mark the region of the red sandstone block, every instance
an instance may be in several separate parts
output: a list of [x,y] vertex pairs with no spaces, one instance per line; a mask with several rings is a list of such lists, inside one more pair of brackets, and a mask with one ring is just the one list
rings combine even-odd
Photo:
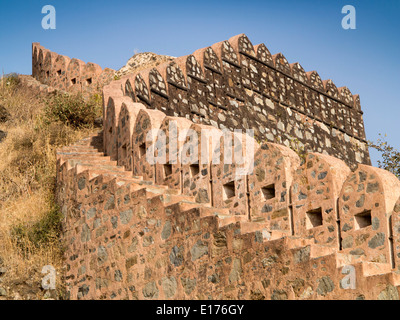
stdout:
[[290,202],[290,187],[292,183],[294,171],[300,164],[300,160],[296,153],[288,148],[283,146],[271,143],[265,143],[255,152],[254,166],[254,170],[252,174],[248,176],[250,216],[252,221],[261,221],[265,222],[269,230],[278,230],[290,233],[291,229],[290,212],[289,206]]
[[154,145],[158,131],[165,117],[165,114],[157,110],[142,110],[139,111],[136,121],[132,137],[133,159],[133,174],[141,176],[146,180],[155,181],[154,150]]
[[103,87],[103,125],[106,118],[107,112],[107,108],[109,101],[110,96],[117,97],[123,95],[123,86],[124,80],[120,79],[122,80],[117,80]]
[[358,169],[348,177],[343,186],[339,200],[339,212],[341,231],[341,245],[344,253],[349,253],[353,256],[354,260],[359,259],[366,261],[384,263],[391,263],[391,257],[389,237],[389,215],[392,211],[398,198],[400,191],[400,182],[395,176],[384,170],[364,165],[359,165]]
[[400,196],[399,194],[399,199],[397,200],[392,213],[389,221],[391,226],[391,231],[393,239],[393,256],[394,260],[395,268],[398,272],[400,269]]
[[223,83],[222,66],[220,60],[212,48],[211,46],[207,48],[199,49],[193,53],[193,55],[199,63],[203,69],[205,79],[207,83],[207,101],[215,106],[225,106],[225,97],[223,93]]
[[179,116],[184,117],[190,113],[187,92],[186,76],[183,72],[179,65],[175,62],[171,62],[169,63],[165,63],[158,66],[157,65],[157,69],[163,78],[165,82],[167,87],[168,99],[168,106],[166,111],[165,111],[167,115],[174,116]]
[[118,165],[125,167],[125,170],[129,171],[133,171],[133,160],[132,137],[137,116],[140,110],[146,108],[142,104],[134,103],[126,98],[122,103],[121,110],[119,116],[117,133],[118,137],[117,147],[118,149]]
[[115,70],[108,68],[104,68],[98,77],[98,84],[100,87],[100,88],[110,83],[114,78],[115,74]]
[[150,94],[149,81],[148,72],[143,71],[136,75],[134,83],[134,89],[137,103],[138,102],[140,102],[144,104],[148,107],[152,106],[151,105],[151,99]]
[[305,162],[296,171],[293,182],[292,194],[294,235],[304,238],[311,239],[316,243],[333,247],[339,249],[339,240],[338,236],[339,232],[337,222],[339,214],[337,208],[337,200],[342,189],[343,184],[350,173],[350,170],[344,162],[330,156],[314,153],[308,155]]
[[44,79],[43,83],[52,86],[56,73],[55,69],[53,68],[53,64],[54,64],[59,54],[49,51],[45,55],[43,67],[44,73]]
[[[135,75],[132,75],[130,74],[120,79],[124,83],[123,87],[123,91],[124,95],[130,97],[134,103],[135,101],[136,103],[135,89],[134,91],[135,85]],[[115,82],[115,81],[111,83],[111,84]]]
[[192,122],[184,118],[174,117],[165,117],[161,124],[160,129],[158,132],[155,143],[155,156],[157,156],[157,160],[155,166],[155,182],[160,185],[166,185],[170,188],[177,189],[181,191],[183,187],[182,180],[183,178],[181,170],[181,152],[184,142],[186,134],[192,124]]
[[67,88],[67,79],[68,67],[71,59],[69,57],[61,55],[58,55],[53,63],[52,67],[53,71],[53,78],[51,79],[51,83],[54,88],[61,90],[66,90]]
[[100,66],[94,63],[89,62],[84,65],[84,66],[82,70],[81,78],[82,84],[82,91],[86,93],[91,94],[95,93],[100,89],[103,87],[99,82],[101,73],[102,75],[102,70]]
[[215,148],[213,158],[211,169],[212,179],[212,187],[213,205],[217,208],[230,208],[230,215],[249,215],[247,191],[247,176],[252,169],[254,158],[254,150],[258,147],[258,143],[252,138],[244,134],[233,132],[227,132],[220,138],[220,145]]
[[214,51],[221,62],[224,77],[223,78],[223,86],[225,94],[242,101],[244,97],[244,93],[242,85],[241,73],[241,69],[240,64],[238,58],[238,54],[234,50],[228,41],[223,41],[210,46]]
[[123,103],[128,104],[132,101],[127,97],[122,97],[115,98],[110,97],[108,101],[108,105],[106,111],[106,116],[104,120],[104,144],[105,148],[104,153],[109,156],[110,156],[111,160],[118,160],[118,149],[117,145],[118,137],[118,122],[121,109]]
[[45,62],[45,58],[47,53],[50,52],[50,51],[42,47],[39,49],[38,60],[38,76],[37,80],[38,80],[42,83],[44,83],[46,80]]
[[195,201],[199,203],[211,203],[212,199],[211,166],[213,153],[215,148],[220,142],[220,138],[222,135],[222,131],[214,127],[197,124],[192,124],[187,134],[181,156],[182,162],[183,194],[195,197]]
[[41,47],[39,42],[36,43],[32,43],[32,77],[35,77],[33,78],[38,79],[39,73],[39,51]]
[[85,63],[79,59],[73,58],[70,62],[68,66],[67,73],[67,80],[66,87],[67,91],[74,93],[79,93],[82,91],[82,87],[81,76]]

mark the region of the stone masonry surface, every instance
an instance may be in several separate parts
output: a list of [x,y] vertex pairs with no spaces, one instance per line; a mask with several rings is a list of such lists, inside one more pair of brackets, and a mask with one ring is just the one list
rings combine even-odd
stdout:
[[[264,45],[253,46],[243,34],[165,64],[113,82],[103,88],[104,110],[103,132],[61,149],[57,153],[57,199],[63,213],[63,239],[66,245],[65,262],[67,291],[72,299],[399,299],[400,273],[399,225],[400,217],[400,181],[387,171],[369,166],[358,96],[353,97],[347,88],[337,89],[331,81],[321,81],[316,72],[305,73],[298,64],[290,66],[281,54],[271,56]],[[254,145],[253,171],[236,175],[246,165],[226,164],[225,138],[247,150]],[[317,149],[300,156],[285,144],[292,129],[304,138],[309,131]],[[232,130],[253,127],[257,122],[284,140],[252,138]],[[187,146],[192,146],[193,136],[200,137],[191,150],[206,150],[207,163],[194,162],[184,163]],[[145,155],[153,148],[167,159],[166,163],[150,164]],[[276,118],[276,125],[249,115],[249,110],[257,106],[266,119]],[[177,151],[161,142],[163,137],[170,142],[176,135],[181,137]],[[325,123],[332,113],[340,121],[330,127]],[[350,142],[333,148],[332,143],[346,137]],[[294,119],[308,119],[310,131]],[[315,129],[323,124],[329,132],[324,133]],[[355,142],[366,149],[350,147]],[[206,128],[207,135],[195,135]],[[230,129],[230,134],[222,134],[225,128]],[[264,90],[270,91],[270,96],[264,96]],[[270,76],[261,77],[261,70]],[[193,106],[200,108],[193,114]]]
[[115,71],[108,68],[102,69],[99,65],[90,62],[85,64],[83,61],[54,53],[40,45],[40,43],[32,43],[32,77],[42,83],[60,91],[65,91],[75,93],[81,93],[85,95],[89,95],[100,90],[114,78]]
[[347,87],[337,88],[331,79],[323,82],[316,71],[305,72],[299,63],[290,64],[282,54],[271,55],[264,44],[253,46],[245,35],[241,34],[230,39],[196,51],[192,54],[178,58],[173,61],[123,77],[108,89],[118,88],[135,102],[143,103],[147,108],[163,111],[166,115],[184,117],[196,123],[215,126],[220,129],[254,129],[257,142],[266,141],[278,143],[289,147],[327,154],[343,160],[353,169],[357,163],[370,164],[369,152],[366,144],[364,126],[359,95],[352,95]]
[[[316,71],[305,72],[299,63],[289,63],[282,53],[272,55],[264,44],[254,46],[243,33],[227,40],[196,51],[192,54],[174,59],[157,66],[123,76],[117,81],[105,87],[105,91],[120,89],[123,94],[151,109],[157,109],[169,116],[184,117],[195,123],[215,126],[220,129],[254,129],[256,140],[278,143],[294,149],[323,153],[343,159],[353,170],[358,163],[371,165],[365,134],[359,95],[353,95],[347,87],[337,88],[332,80],[322,80]],[[89,93],[108,84],[113,78],[115,71],[107,68],[103,70],[94,63],[84,63],[78,59],[72,59],[54,53],[33,42],[32,51],[32,75],[41,82],[61,90]]]

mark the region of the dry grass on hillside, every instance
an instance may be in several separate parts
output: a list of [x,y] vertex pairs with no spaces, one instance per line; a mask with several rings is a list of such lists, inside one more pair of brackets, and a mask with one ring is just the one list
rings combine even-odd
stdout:
[[[39,94],[31,89],[23,87],[16,76],[9,76],[0,81],[0,130],[7,132],[6,138],[0,142],[0,267],[6,268],[4,275],[0,275],[0,298],[36,299],[42,297],[44,293],[40,288],[42,276],[41,271],[44,266],[51,265],[57,269],[57,283],[61,284],[62,246],[59,238],[61,214],[54,200],[56,155],[56,149],[62,146],[68,145],[98,130],[94,128],[93,124],[101,109],[98,99],[85,103],[80,97],[51,94]],[[61,286],[56,287],[61,290]]]

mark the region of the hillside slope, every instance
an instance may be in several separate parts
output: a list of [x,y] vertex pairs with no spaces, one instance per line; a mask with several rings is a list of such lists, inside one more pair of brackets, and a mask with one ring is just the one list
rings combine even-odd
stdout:
[[[55,149],[76,141],[89,134],[99,130],[94,125],[94,121],[99,115],[96,101],[84,102],[81,97],[52,92],[51,88],[40,84],[29,75],[11,75],[0,78],[0,230],[0,300],[11,299],[23,299],[62,298],[61,260],[63,249],[59,240],[61,214],[54,201],[54,193],[56,158]],[[57,293],[43,290],[41,283],[44,276],[41,272],[45,265],[52,265],[57,270]],[[74,118],[70,117],[72,112],[79,116]],[[84,112],[86,107],[91,112]]]

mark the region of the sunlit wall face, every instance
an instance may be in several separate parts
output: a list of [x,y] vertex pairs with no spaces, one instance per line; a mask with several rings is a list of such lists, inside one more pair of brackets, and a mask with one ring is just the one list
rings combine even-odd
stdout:
[[[400,2],[396,0],[379,1],[352,1],[355,11],[355,29],[345,29],[342,22],[346,14],[341,11],[348,3],[344,1],[246,1],[154,1],[150,2],[122,1],[99,1],[93,2],[55,0],[51,1],[0,1],[0,40],[2,44],[0,52],[0,72],[5,73],[15,72],[23,74],[31,74],[31,42],[38,42],[56,52],[99,64],[102,68],[107,67],[119,70],[135,52],[149,51],[178,57],[191,53],[198,49],[229,38],[243,32],[255,43],[265,43],[273,54],[282,52],[290,63],[299,62],[306,71],[317,70],[322,79],[332,79],[338,87],[347,86],[353,94],[360,94],[366,130],[367,140],[377,140],[379,133],[387,134],[387,142],[400,150],[399,102],[400,44],[397,37],[400,26]],[[47,15],[41,11],[45,5],[52,5],[56,12],[55,29],[43,29],[42,19]],[[371,158],[375,166],[379,155],[371,149]]]

